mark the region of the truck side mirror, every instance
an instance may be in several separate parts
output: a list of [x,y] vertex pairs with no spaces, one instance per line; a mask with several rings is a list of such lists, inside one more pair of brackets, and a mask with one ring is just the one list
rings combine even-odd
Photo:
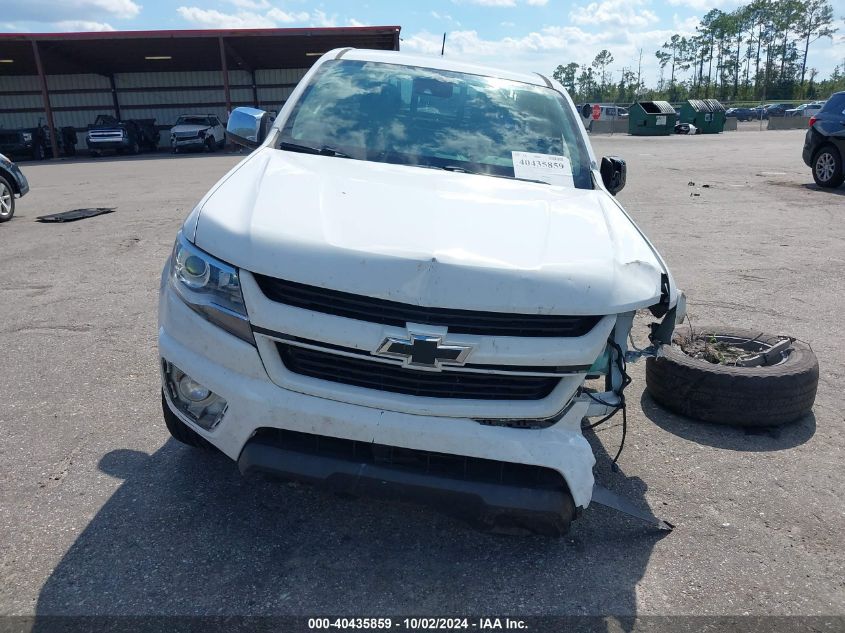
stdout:
[[624,188],[626,184],[627,172],[626,163],[622,158],[615,156],[603,157],[601,163],[600,172],[604,186],[611,194],[615,195]]
[[267,112],[259,109],[247,107],[240,107],[233,110],[229,117],[226,130],[227,139],[235,144],[250,148],[258,147],[264,140],[269,132],[270,124],[270,117]]

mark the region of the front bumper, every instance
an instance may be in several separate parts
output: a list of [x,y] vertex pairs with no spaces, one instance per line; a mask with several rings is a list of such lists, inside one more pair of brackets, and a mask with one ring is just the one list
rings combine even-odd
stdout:
[[171,138],[171,147],[176,148],[203,148],[205,145],[207,137],[192,137],[190,138]]
[[110,150],[127,149],[132,146],[132,141],[127,136],[119,140],[118,139],[98,140],[86,138],[86,144],[89,150],[99,151],[104,150]]
[[[269,377],[257,349],[206,321],[186,306],[163,279],[159,307],[159,349],[161,357],[197,380],[227,401],[228,406],[222,421],[210,432],[199,427],[170,407],[189,426],[232,459],[241,461],[242,467],[248,470],[257,460],[243,450],[260,429],[275,429],[414,450],[547,468],[563,476],[576,507],[587,507],[592,493],[594,456],[579,427],[590,406],[588,401],[573,400],[555,425],[541,429],[523,429],[483,425],[470,418],[415,414],[350,403],[298,392],[275,384]],[[429,486],[438,487],[438,478],[427,479]],[[375,470],[376,479],[383,481],[384,474]]]

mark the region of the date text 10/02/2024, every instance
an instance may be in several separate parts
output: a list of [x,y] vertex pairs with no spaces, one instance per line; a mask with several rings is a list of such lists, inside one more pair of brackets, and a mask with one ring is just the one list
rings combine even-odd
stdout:
[[396,620],[389,618],[308,618],[308,630],[388,630],[392,629],[417,631],[417,630],[524,630],[529,628],[523,620],[510,618],[484,617],[472,619],[468,618],[458,618],[415,617]]

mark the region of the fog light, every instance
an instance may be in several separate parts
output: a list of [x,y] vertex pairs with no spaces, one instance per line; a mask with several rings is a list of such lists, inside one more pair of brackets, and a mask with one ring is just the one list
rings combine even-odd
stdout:
[[178,384],[179,394],[185,399],[194,402],[200,402],[207,399],[211,395],[211,391],[185,374],[183,375]]
[[198,425],[207,430],[212,430],[221,422],[226,412],[227,404],[225,400],[172,364],[162,359],[162,365],[165,376],[165,384],[172,403],[181,412]]

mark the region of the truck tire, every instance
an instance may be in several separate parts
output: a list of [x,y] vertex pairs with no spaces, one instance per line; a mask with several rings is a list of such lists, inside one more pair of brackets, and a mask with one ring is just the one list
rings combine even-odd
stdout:
[[[746,427],[761,427],[778,426],[797,420],[810,412],[814,403],[819,377],[818,361],[808,344],[793,340],[781,363],[754,367],[743,367],[715,364],[688,356],[676,345],[664,345],[660,357],[646,359],[646,387],[653,399],[670,410],[690,418],[712,423]],[[696,327],[698,336],[728,337],[749,343],[753,341],[769,347],[783,338],[750,330],[727,327]],[[676,340],[689,334],[689,328],[679,328],[675,333]]]
[[216,144],[213,136],[211,136],[206,138],[205,144],[205,148],[207,152],[212,153],[216,151]]
[[202,449],[209,449],[211,446],[208,442],[179,419],[170,409],[163,392],[162,391],[161,398],[162,410],[165,423],[168,430],[171,436],[178,441],[189,446]]
[[33,160],[44,160],[46,157],[46,153],[43,145],[39,142],[34,145],[32,155]]
[[9,182],[4,176],[0,175],[0,223],[8,221],[13,217],[15,209],[15,197],[14,190]]
[[826,144],[819,148],[813,158],[812,163],[812,170],[814,179],[817,185],[824,188],[838,188],[845,180],[845,169],[843,169],[843,159],[837,148],[830,144]]
[[135,155],[139,154],[141,150],[140,146],[138,142],[139,141],[134,141],[130,147],[130,154]]

